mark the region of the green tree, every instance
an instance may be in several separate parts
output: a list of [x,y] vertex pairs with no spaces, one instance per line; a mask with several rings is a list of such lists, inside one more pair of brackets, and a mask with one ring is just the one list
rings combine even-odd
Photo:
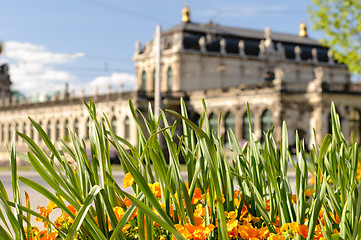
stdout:
[[313,0],[313,4],[309,8],[309,13],[315,30],[322,30],[325,34],[325,38],[321,39],[322,43],[330,47],[335,59],[339,62],[347,64],[351,72],[361,74],[361,0]]

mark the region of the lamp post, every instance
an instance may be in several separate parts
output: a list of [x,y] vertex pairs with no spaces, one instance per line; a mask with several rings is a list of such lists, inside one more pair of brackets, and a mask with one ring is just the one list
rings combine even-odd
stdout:
[[162,26],[158,25],[156,26],[155,45],[155,78],[154,97],[154,110],[155,118],[158,119],[159,117],[161,100],[160,89],[160,76],[161,62],[160,57],[161,59],[161,50],[160,46],[161,34],[161,27]]

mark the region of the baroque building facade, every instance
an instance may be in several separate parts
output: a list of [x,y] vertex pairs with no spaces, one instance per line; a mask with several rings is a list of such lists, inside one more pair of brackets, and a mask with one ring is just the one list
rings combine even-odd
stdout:
[[[274,139],[280,143],[282,122],[286,121],[288,129],[290,146],[294,145],[296,129],[305,142],[306,146],[310,147],[316,142],[312,132],[316,132],[318,144],[324,135],[330,131],[330,106],[333,101],[341,118],[341,124],[345,137],[350,139],[352,133],[359,142],[361,129],[360,124],[361,98],[360,85],[351,82],[347,67],[335,61],[327,48],[307,36],[306,24],[300,24],[300,34],[273,33],[269,28],[261,31],[222,26],[214,23],[199,24],[191,22],[189,16],[189,9],[185,8],[183,12],[182,23],[161,33],[160,89],[162,108],[180,109],[179,98],[183,97],[187,105],[190,118],[196,121],[203,112],[202,99],[207,102],[207,114],[211,125],[221,136],[231,127],[238,139],[249,139],[248,129],[251,124],[255,135],[261,142],[270,127],[274,125]],[[137,129],[128,107],[128,98],[132,99],[135,107],[141,110],[146,110],[148,103],[154,100],[156,52],[155,41],[151,40],[143,46],[137,41],[134,58],[137,80],[135,90],[128,92],[110,92],[106,94],[89,96],[75,96],[66,92],[61,95],[53,97],[43,102],[33,103],[21,98],[10,97],[10,80],[6,66],[1,67],[0,76],[0,88],[2,99],[0,103],[0,160],[7,160],[7,156],[5,144],[11,141],[14,129],[23,132],[40,144],[42,143],[27,118],[28,115],[38,121],[53,141],[59,138],[66,138],[68,134],[67,126],[84,139],[88,139],[89,125],[88,113],[82,103],[92,98],[96,104],[99,111],[107,115],[116,133],[135,144],[137,135]],[[25,150],[25,146],[21,139],[16,138],[18,150]],[[219,114],[222,109],[220,129],[217,129]],[[247,115],[247,102],[250,107],[250,122]]]

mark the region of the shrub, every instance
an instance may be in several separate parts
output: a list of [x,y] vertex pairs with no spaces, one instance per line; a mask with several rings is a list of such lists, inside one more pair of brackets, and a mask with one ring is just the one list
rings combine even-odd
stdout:
[[[0,181],[0,203],[3,209],[0,213],[0,217],[4,224],[0,225],[0,239],[191,239],[361,239],[360,213],[361,201],[360,196],[357,143],[348,144],[341,133],[339,118],[332,104],[332,135],[325,135],[320,146],[315,144],[309,153],[305,151],[304,142],[296,136],[296,161],[294,162],[288,148],[287,128],[284,122],[280,146],[276,145],[271,129],[266,134],[263,147],[249,128],[251,140],[241,147],[232,130],[227,133],[232,157],[227,157],[221,140],[210,127],[204,102],[204,111],[198,125],[188,119],[185,103],[181,99],[181,113],[168,111],[179,118],[183,129],[182,136],[174,136],[178,122],[169,123],[163,112],[157,120],[150,109],[147,117],[135,110],[130,100],[130,108],[138,128],[138,141],[136,147],[113,133],[106,115],[103,121],[99,121],[94,103],[85,104],[92,120],[90,131],[90,160],[87,154],[87,148],[84,142],[70,131],[70,143],[62,141],[56,148],[39,124],[30,118],[48,149],[43,150],[29,137],[21,133],[17,133],[30,147],[26,154],[16,153],[14,143],[9,151],[11,166],[14,201],[9,201],[8,195]],[[40,212],[30,209],[30,200],[27,195],[25,206],[21,202],[18,180],[31,187],[50,200],[49,205],[40,208]],[[28,161],[52,189],[55,194],[32,180],[17,176],[16,156]],[[124,172],[123,187],[119,186],[112,173],[109,151],[110,144],[116,150]],[[294,195],[287,174],[289,161],[295,166],[296,192]],[[30,225],[33,217],[44,222],[44,231]],[[55,221],[51,221],[49,216],[56,207],[62,211]],[[183,178],[179,158],[185,159],[187,178]],[[159,136],[164,138],[167,154],[162,151]],[[134,195],[127,193],[126,187],[132,188]],[[177,144],[173,138],[178,138]]]

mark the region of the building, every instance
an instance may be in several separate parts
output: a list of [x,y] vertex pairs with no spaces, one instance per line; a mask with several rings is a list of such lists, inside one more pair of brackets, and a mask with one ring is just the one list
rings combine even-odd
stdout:
[[[179,98],[183,97],[188,105],[189,115],[196,122],[203,110],[202,99],[206,100],[209,120],[215,130],[218,123],[218,114],[223,111],[219,134],[224,134],[227,129],[232,128],[239,139],[249,139],[248,128],[251,123],[257,137],[263,142],[264,133],[273,125],[275,142],[280,142],[282,123],[285,119],[288,128],[290,145],[294,145],[295,133],[297,129],[307,146],[314,144],[313,129],[318,137],[317,141],[321,141],[321,137],[330,131],[330,107],[333,100],[341,119],[342,128],[346,138],[350,138],[351,132],[359,141],[360,130],[361,91],[358,85],[350,81],[350,75],[346,66],[335,62],[328,49],[307,36],[306,24],[300,24],[300,34],[288,34],[272,32],[269,28],[261,31],[222,26],[214,23],[198,24],[190,21],[189,9],[185,7],[181,24],[162,32],[161,42],[160,88],[163,107],[179,110]],[[134,144],[136,140],[136,128],[128,108],[128,99],[131,98],[138,109],[145,110],[154,99],[155,67],[155,41],[151,41],[142,46],[138,41],[134,57],[137,79],[136,88],[130,92],[109,92],[108,94],[88,96],[76,96],[66,91],[43,102],[35,103],[27,101],[23,98],[17,100],[9,95],[10,80],[5,66],[1,68],[0,85],[2,100],[0,108],[0,133],[1,151],[0,159],[7,159],[5,144],[10,141],[14,129],[24,132],[36,141],[40,141],[27,119],[28,114],[40,123],[53,140],[67,137],[67,125],[83,139],[88,139],[88,115],[81,101],[88,101],[90,97],[95,101],[99,110],[107,114],[116,132]],[[248,102],[251,110],[251,122],[248,121],[246,110]],[[24,144],[17,138],[19,151],[24,148]]]

